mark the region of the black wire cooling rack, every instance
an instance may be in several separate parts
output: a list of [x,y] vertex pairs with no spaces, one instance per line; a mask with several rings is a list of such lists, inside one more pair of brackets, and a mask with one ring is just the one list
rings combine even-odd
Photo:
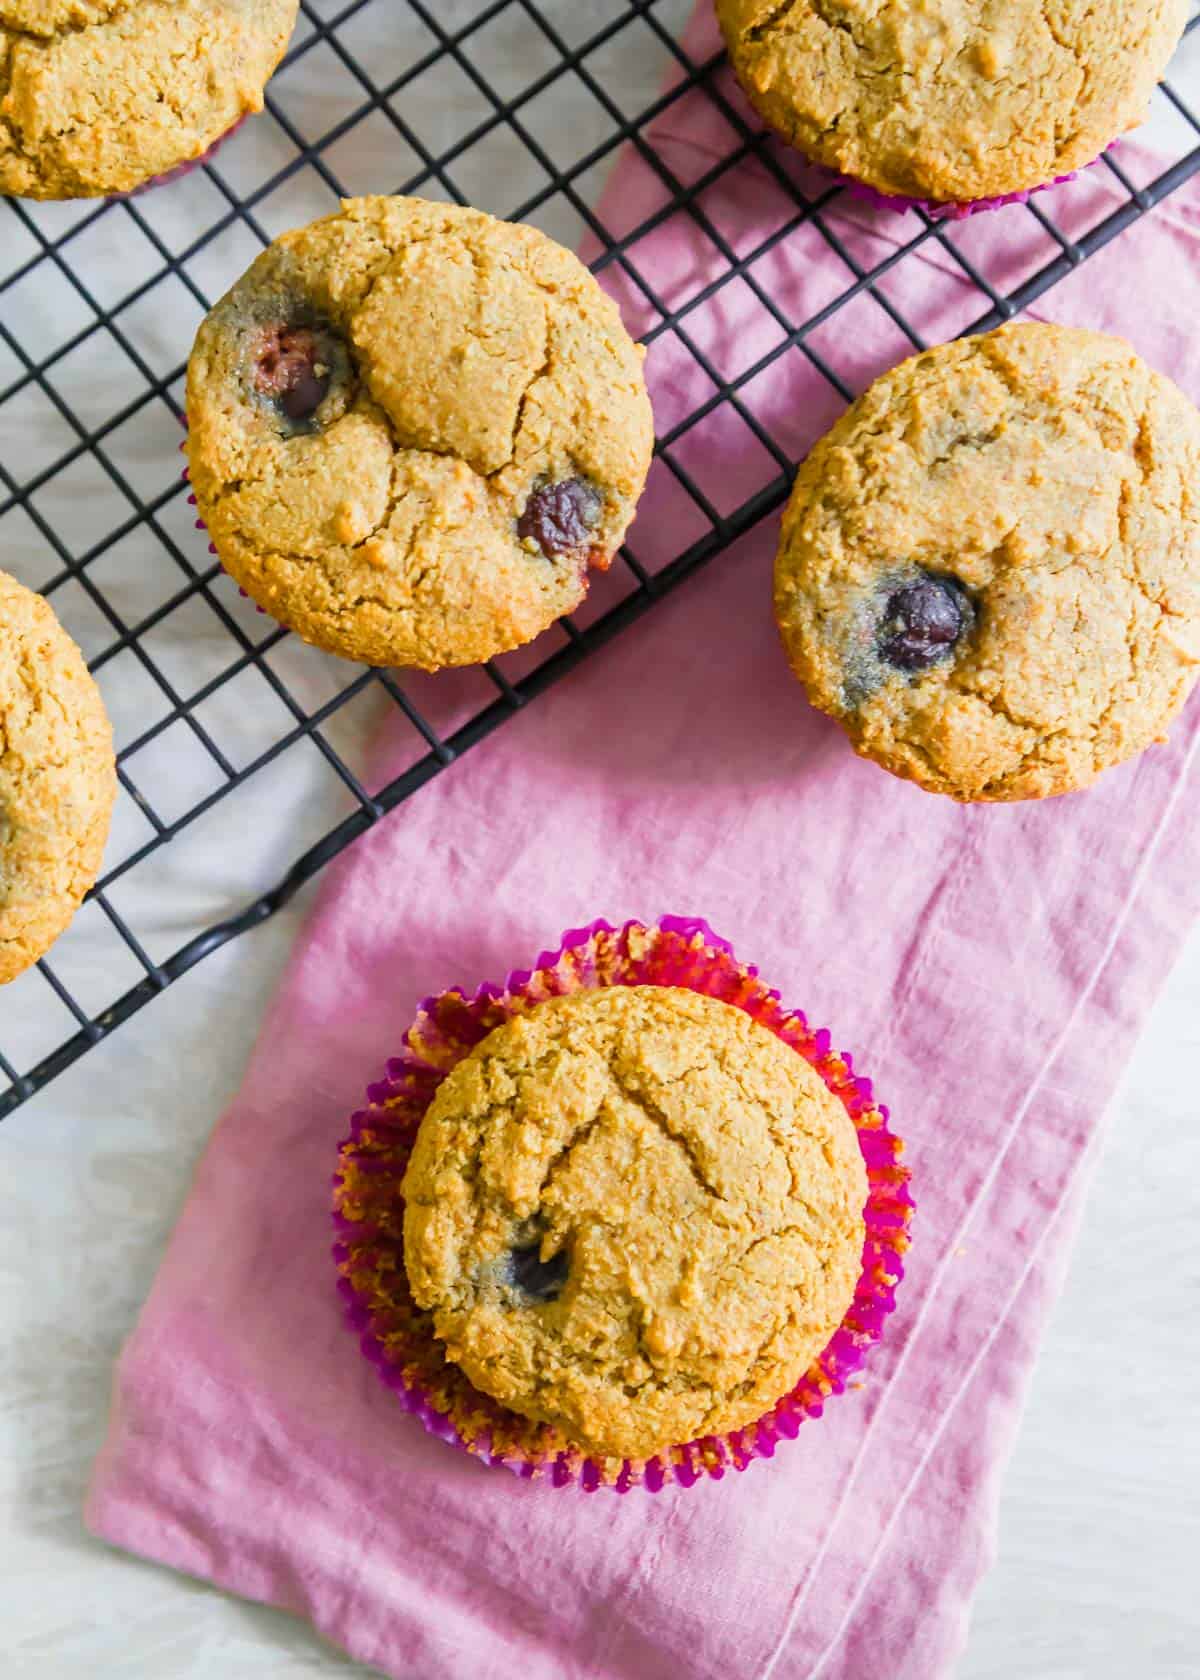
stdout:
[[[978,312],[964,330],[986,330],[1027,307],[1200,170],[1200,120],[1168,84],[1157,95],[1178,140],[1177,160],[1139,181],[1126,152],[1104,158],[1111,191],[1083,228],[1071,187],[1004,211],[1034,259],[996,273],[972,253],[971,224],[890,215],[890,244],[864,263],[846,236],[846,193],[835,184],[799,185],[789,158],[748,120],[719,54],[696,63],[680,44],[691,0],[303,0],[298,34],[267,96],[267,113],[185,178],[122,202],[65,205],[0,204],[0,565],[46,593],[87,654],[116,722],[121,793],[105,874],[53,956],[6,989],[0,1001],[0,1118],[18,1106],[209,954],[270,916],[350,843],[636,619],[785,500],[794,463],[785,441],[758,417],[748,392],[787,353],[800,353],[844,402],[855,395],[821,347],[823,330],[857,302],[882,308],[905,350],[923,344],[889,285],[917,253],[934,254],[974,290]],[[178,471],[184,361],[196,322],[263,244],[352,191],[402,191],[449,198],[536,223],[567,242],[590,238],[599,274],[612,267],[652,313],[647,340],[674,333],[710,381],[704,401],[658,440],[656,471],[669,473],[691,507],[678,548],[640,554],[638,527],[600,609],[547,635],[529,654],[454,680],[449,711],[439,682],[327,660],[252,611],[204,549]],[[722,404],[738,414],[769,459],[764,481],[731,510],[716,507],[690,469],[686,435]],[[777,345],[751,367],[719,368],[696,339],[697,312],[725,287],[746,285],[779,328]],[[803,229],[840,260],[846,283],[806,319],[788,319],[755,267]],[[737,249],[706,210],[708,191],[753,160],[779,190],[778,219],[752,250]],[[715,101],[729,144],[685,184],[654,146],[655,121],[695,97]],[[674,216],[703,234],[716,266],[664,295],[638,268],[637,245]],[[663,189],[652,214],[616,238],[594,207],[615,151],[632,144]],[[366,747],[383,711],[402,721],[414,744],[401,771],[375,786]],[[277,807],[275,768],[297,749],[312,753],[324,779],[312,798]],[[180,890],[174,863],[190,839],[202,842],[206,891]],[[277,884],[253,897],[256,873]]]

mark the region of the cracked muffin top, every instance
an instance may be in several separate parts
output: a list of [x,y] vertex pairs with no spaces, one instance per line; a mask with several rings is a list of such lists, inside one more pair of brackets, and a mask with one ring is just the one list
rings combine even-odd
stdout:
[[79,652],[44,599],[0,571],[0,984],[10,981],[38,960],[67,926],[100,869],[116,792],[112,733],[100,694]]
[[875,383],[819,442],[801,469],[785,517],[776,568],[776,613],[789,658],[814,705],[841,720],[858,751],[900,775],[962,800],[1016,800],[1070,792],[1161,738],[1195,683],[1200,653],[1200,415],[1183,394],[1116,337],[1050,325],[1022,324],[935,348],[903,363]]
[[262,110],[264,86],[282,56],[298,15],[298,0],[0,0],[0,193],[46,199],[66,199],[126,192],[202,154],[246,113]]
[[475,663],[528,641],[583,601],[590,567],[607,567],[631,522],[649,467],[654,432],[639,350],[625,331],[617,309],[579,260],[540,232],[471,210],[416,199],[375,197],[346,201],[339,213],[283,237],[265,251],[202,324],[188,373],[189,461],[197,503],[224,566],[260,605],[307,640],[349,659],[428,668]]
[[814,159],[889,194],[949,201],[966,201],[1032,189],[1091,162],[1112,140],[1144,118],[1151,93],[1182,33],[1188,12],[1183,0],[926,0],[715,0],[736,76],[765,121]]
[[496,1029],[444,1081],[422,1123],[405,1180],[405,1264],[413,1297],[433,1318],[436,1333],[475,1386],[518,1413],[554,1425],[576,1444],[603,1457],[642,1459],[668,1446],[749,1424],[793,1388],[827,1344],[849,1308],[862,1265],[866,1176],[854,1127],[845,1110],[802,1056],[733,1006],[684,989],[620,986],[552,999]]

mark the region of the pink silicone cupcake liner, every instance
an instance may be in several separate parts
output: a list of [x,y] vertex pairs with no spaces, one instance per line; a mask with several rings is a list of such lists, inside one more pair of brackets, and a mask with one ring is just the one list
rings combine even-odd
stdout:
[[[662,1489],[742,1470],[755,1459],[772,1457],[780,1442],[794,1437],[805,1418],[820,1417],[827,1398],[844,1390],[894,1309],[913,1210],[901,1141],[889,1130],[887,1111],[874,1097],[870,1081],[854,1073],[850,1056],[832,1051],[829,1032],[811,1027],[802,1013],[789,1009],[705,922],[666,916],[651,926],[632,921],[616,929],[603,920],[566,934],[558,950],[541,954],[532,969],[512,972],[502,985],[482,985],[472,996],[456,988],[423,1001],[400,1056],[387,1063],[386,1079],[367,1088],[367,1107],[354,1114],[334,1178],[335,1259],[348,1321],[385,1384],[430,1433],[492,1465],[558,1486]],[[442,1080],[495,1026],[553,996],[615,985],[660,985],[690,988],[744,1010],[807,1060],[845,1107],[855,1125],[869,1181],[862,1269],[850,1309],[831,1341],[797,1386],[753,1425],[671,1448],[646,1461],[593,1458],[567,1444],[556,1430],[516,1415],[476,1390],[442,1352],[428,1316],[413,1303],[403,1269],[401,1180],[422,1118]]]
[[117,201],[138,197],[159,187],[175,181],[208,163],[222,146],[239,131],[250,113],[244,113],[225,133],[221,135],[203,152],[194,158],[186,160],[173,168],[153,177],[126,193],[110,195]]
[[[886,194],[854,177],[826,170],[833,183],[846,188],[851,196],[876,208],[902,213],[912,210],[923,211],[936,221],[961,221],[975,215],[1017,203],[1026,203],[1034,196],[1075,180],[1087,170],[1095,168],[1101,161],[1103,154],[1078,169],[1056,177],[1035,187],[1007,194],[961,202],[949,202]],[[1118,142],[1113,142],[1104,152],[1110,151]]]

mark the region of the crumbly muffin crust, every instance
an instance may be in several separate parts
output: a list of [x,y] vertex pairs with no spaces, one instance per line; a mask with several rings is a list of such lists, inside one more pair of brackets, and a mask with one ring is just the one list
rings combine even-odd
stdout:
[[1054,325],[1022,324],[936,348],[903,363],[875,383],[834,426],[802,466],[784,519],[775,580],[776,613],[789,659],[814,705],[839,719],[859,751],[899,775],[961,800],[1016,800],[1070,792],[1161,738],[1193,688],[1200,660],[1200,415],[1184,395],[1118,338]]
[[1181,0],[941,0],[716,0],[717,12],[739,82],[767,123],[813,158],[889,194],[962,202],[1031,189],[1090,162],[1116,137],[1143,119],[1150,95],[1182,33],[1188,9]]
[[628,338],[615,305],[576,258],[540,232],[466,209],[408,198],[346,200],[340,213],[279,239],[257,261],[201,326],[188,374],[189,460],[198,506],[226,568],[259,604],[310,642],[351,659],[428,668],[477,662],[532,639],[586,595],[588,567],[608,565],[631,520],[649,467],[654,432],[639,348]]
[[262,110],[264,86],[282,56],[296,20],[299,0],[0,0],[0,193],[46,199],[89,197],[128,191],[203,153],[247,112]]
[[112,734],[100,694],[79,653],[45,600],[0,571],[0,985],[15,978],[44,954],[70,921],[100,869],[116,792]]
[[855,1130],[845,1110],[803,1058],[739,1010],[690,991],[657,987],[617,987],[554,999],[496,1029],[444,1082],[422,1123],[405,1180],[405,1265],[414,1298],[432,1314],[437,1334],[476,1387],[525,1416],[552,1424],[585,1450],[606,1457],[640,1459],[676,1443],[750,1424],[790,1390],[822,1351],[850,1305],[862,1262],[867,1181]]

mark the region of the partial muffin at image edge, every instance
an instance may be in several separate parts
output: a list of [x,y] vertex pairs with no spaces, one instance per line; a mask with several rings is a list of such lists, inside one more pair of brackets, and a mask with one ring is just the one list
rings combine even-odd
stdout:
[[129,193],[202,158],[248,114],[262,110],[264,86],[282,57],[296,22],[299,0],[111,0],[103,7],[81,7],[72,0],[0,0],[0,193],[39,199],[75,199]]
[[48,602],[0,571],[0,985],[14,979],[41,958],[67,926],[99,873],[117,791],[111,728],[101,697],[76,645],[63,630]]
[[364,1350],[402,1402],[433,1433],[519,1475],[590,1488],[687,1484],[766,1457],[848,1382],[893,1306],[911,1214],[907,1169],[869,1085],[799,1014],[789,1011],[704,923],[665,917],[655,925],[593,923],[502,985],[430,998],[340,1151],[335,1198],[339,1284]]
[[189,363],[187,456],[197,507],[223,565],[258,605],[317,647],[368,664],[436,668],[477,663],[529,641],[585,599],[590,568],[607,568],[632,520],[650,465],[654,430],[640,352],[622,325],[619,311],[576,257],[532,227],[504,223],[478,211],[408,198],[350,199],[332,216],[282,237],[264,252],[203,322]]
[[1092,161],[1115,139],[1145,118],[1152,92],[1184,30],[1187,0],[1115,0],[1099,8],[1087,0],[1069,0],[1050,11],[1042,0],[1013,0],[1006,6],[942,4],[918,8],[888,0],[869,8],[847,0],[716,0],[716,10],[737,79],[764,121],[813,160],[900,202],[958,205],[1002,203],[1063,178]]
[[943,345],[908,360],[877,380],[817,444],[801,468],[784,518],[775,576],[775,610],[787,655],[814,705],[838,719],[859,752],[896,774],[963,801],[1021,800],[1071,792],[1165,737],[1200,671],[1200,508],[1193,495],[1200,469],[1200,414],[1174,384],[1146,366],[1124,340],[1090,331],[1029,322]]

